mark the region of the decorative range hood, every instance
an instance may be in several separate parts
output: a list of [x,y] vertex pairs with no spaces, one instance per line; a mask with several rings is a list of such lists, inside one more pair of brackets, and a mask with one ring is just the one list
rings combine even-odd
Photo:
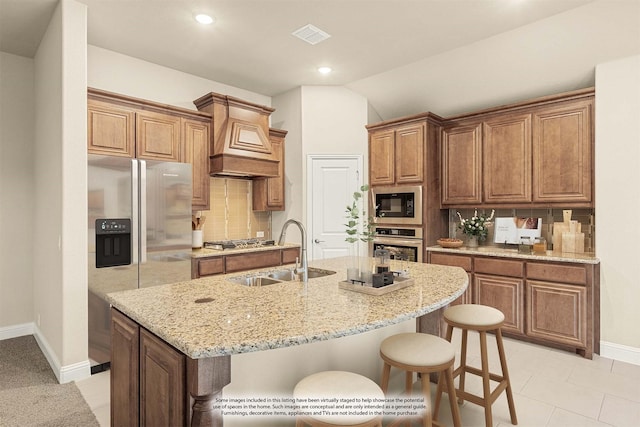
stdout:
[[212,143],[210,149],[210,176],[260,177],[278,177],[278,166],[279,162],[269,140],[269,116],[275,109],[269,107],[251,103],[240,99],[212,92],[193,101],[198,110],[212,114]]

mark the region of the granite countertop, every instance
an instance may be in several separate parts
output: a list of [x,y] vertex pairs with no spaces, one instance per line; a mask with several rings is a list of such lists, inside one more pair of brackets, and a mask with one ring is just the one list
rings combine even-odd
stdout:
[[234,254],[255,252],[266,251],[278,250],[290,248],[298,248],[301,246],[299,244],[295,244],[285,243],[286,244],[250,248],[218,250],[214,249],[205,248],[197,249],[192,249],[191,258],[204,258],[222,256],[230,255]]
[[590,264],[598,264],[599,260],[594,253],[570,253],[547,251],[543,254],[526,254],[518,253],[517,249],[505,248],[494,246],[481,246],[477,248],[470,248],[463,246],[459,248],[444,248],[440,246],[433,246],[425,248],[427,251],[474,255],[506,257],[509,258],[517,258],[527,260],[532,260],[579,263]]
[[[338,272],[333,275],[309,279],[306,289],[301,282],[284,282],[261,287],[249,287],[228,281],[229,277],[245,275],[249,272],[207,277],[178,283],[107,294],[107,299],[116,308],[191,358],[205,358],[292,346],[356,334],[415,318],[445,306],[463,293],[468,285],[468,277],[462,268],[418,263],[407,263],[414,285],[379,296],[340,289],[338,282],[346,279],[346,257],[312,261],[309,266]],[[391,269],[400,270],[401,266],[392,260]],[[258,271],[274,270],[279,268],[271,268]]]

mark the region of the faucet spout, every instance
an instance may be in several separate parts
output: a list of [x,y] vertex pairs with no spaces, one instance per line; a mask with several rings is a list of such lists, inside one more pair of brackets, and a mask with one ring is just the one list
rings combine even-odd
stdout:
[[306,230],[301,222],[294,219],[288,219],[284,224],[282,228],[278,242],[278,245],[283,245],[286,234],[287,229],[291,224],[295,224],[300,231],[301,236],[300,259],[300,264],[296,263],[295,273],[298,275],[300,281],[307,283],[308,279],[308,264],[307,259],[306,236]]

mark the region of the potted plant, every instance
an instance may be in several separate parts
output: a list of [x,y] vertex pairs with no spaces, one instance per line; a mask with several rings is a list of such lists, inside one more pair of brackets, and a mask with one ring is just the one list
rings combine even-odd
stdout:
[[491,215],[487,217],[484,213],[479,216],[476,208],[474,214],[470,219],[463,219],[459,211],[457,214],[460,220],[458,227],[464,234],[468,236],[467,247],[478,247],[478,240],[482,241],[486,239],[488,232],[488,228],[494,216],[495,210],[492,210]]
[[353,200],[350,206],[348,204],[345,211],[346,215],[346,241],[351,244],[350,249],[350,259],[347,268],[347,280],[362,280],[361,275],[360,260],[360,242],[368,243],[374,239],[373,218],[370,216],[366,217],[366,211],[364,207],[365,200],[364,195],[369,189],[369,185],[362,185],[359,190],[353,193]]

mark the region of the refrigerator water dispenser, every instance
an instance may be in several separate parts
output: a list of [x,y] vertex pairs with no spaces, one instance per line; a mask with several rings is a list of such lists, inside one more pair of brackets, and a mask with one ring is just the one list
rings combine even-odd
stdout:
[[96,219],[95,223],[96,241],[96,260],[95,264],[97,268],[118,266],[131,264],[131,219]]

